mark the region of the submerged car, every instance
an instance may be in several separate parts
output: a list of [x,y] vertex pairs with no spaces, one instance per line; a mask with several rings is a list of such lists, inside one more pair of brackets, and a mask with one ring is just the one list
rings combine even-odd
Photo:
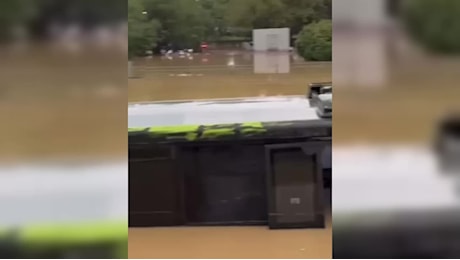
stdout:
[[454,113],[449,115],[442,119],[438,126],[437,135],[435,141],[435,148],[439,165],[441,169],[445,172],[460,173],[460,163],[458,159],[460,156],[460,113]]
[[318,115],[323,118],[328,117],[332,117],[332,83],[311,83],[309,86],[309,91],[307,96],[310,101],[310,106],[315,107]]
[[332,82],[321,82],[317,83],[310,83],[309,85],[307,97],[308,99],[312,99],[316,96],[321,94],[332,93]]

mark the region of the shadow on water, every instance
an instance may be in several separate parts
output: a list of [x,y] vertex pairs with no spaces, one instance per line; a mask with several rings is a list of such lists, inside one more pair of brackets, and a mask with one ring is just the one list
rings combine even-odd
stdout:
[[293,53],[285,52],[281,53],[273,52],[256,53],[244,51],[214,51],[209,53],[191,54],[176,54],[172,56],[150,57],[133,61],[133,77],[129,81],[129,102],[141,101],[187,99],[223,98],[253,96],[290,95],[305,95],[308,82],[317,81],[331,81],[331,62],[306,62],[300,57]]

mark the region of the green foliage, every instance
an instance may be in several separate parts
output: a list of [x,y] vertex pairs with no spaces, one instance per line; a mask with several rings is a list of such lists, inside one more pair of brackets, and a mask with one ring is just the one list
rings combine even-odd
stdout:
[[128,3],[128,41],[129,45],[128,50],[128,54],[130,58],[134,56],[141,56],[145,55],[146,51],[151,49],[155,47],[158,40],[158,32],[160,27],[160,23],[154,19],[149,19],[142,1],[140,0],[129,0]]
[[19,26],[23,25],[33,18],[37,10],[36,3],[31,0],[2,0],[0,3],[0,41],[4,41],[9,39],[12,35],[12,30],[15,26]]
[[227,15],[229,23],[234,26],[250,28],[266,28],[289,27],[293,35],[298,34],[304,25],[324,19],[331,19],[331,0],[233,0],[229,2]]
[[228,31],[229,24],[228,24],[226,15],[227,13],[227,8],[230,0],[200,0],[200,3],[205,12],[208,19],[209,24],[205,27],[207,28],[206,33],[208,40],[217,40],[226,35]]
[[[146,20],[139,17],[139,10],[129,11],[128,15],[130,22],[129,30],[137,30],[129,40],[132,55],[138,55],[144,52],[146,46],[139,38],[143,31],[151,32],[157,29],[158,34],[147,36],[150,42],[153,38],[159,46],[171,44],[177,48],[198,48],[200,41],[210,41],[219,42],[225,39],[249,39],[254,28],[289,27],[293,35],[297,34],[304,25],[324,19],[331,19],[331,0],[128,0],[140,3],[147,14]],[[135,20],[131,20],[131,15],[136,16]],[[147,30],[147,24],[150,24]]]
[[307,25],[303,28],[298,37],[296,41],[296,47],[299,54],[301,56],[306,60],[315,61],[332,61],[332,24],[331,20],[321,20],[321,21]]
[[126,18],[126,2],[128,3],[129,55],[143,55],[145,51],[159,45],[172,44],[179,48],[196,48],[201,41],[221,41],[227,39],[247,39],[255,28],[290,27],[292,36],[299,33],[303,26],[324,19],[331,19],[331,0],[127,0],[0,0],[0,40],[9,40],[14,28],[24,26],[34,36],[44,36],[50,23],[78,21],[86,26],[114,21],[120,21]]
[[115,21],[119,21],[126,18],[126,0],[100,0],[96,1],[92,0],[35,0],[39,7],[41,12],[40,16],[51,16],[52,19],[56,21],[61,21],[65,22],[70,20],[77,21],[86,24],[93,24],[110,22]]
[[158,20],[161,24],[160,39],[163,44],[173,44],[180,48],[190,48],[198,46],[200,42],[206,39],[209,28],[214,26],[208,12],[201,5],[200,1],[188,0],[144,0],[145,9],[148,13],[148,18]]
[[456,0],[408,0],[402,3],[404,3],[402,10],[402,17],[409,32],[413,38],[429,50],[440,53],[456,53],[456,54],[460,53],[460,1]]
[[126,0],[100,0],[96,1],[90,0],[0,0],[0,40],[10,40],[15,27],[23,27],[30,32],[32,37],[40,37],[44,35],[50,22],[64,22],[64,23],[76,21],[86,26],[102,23],[123,21],[126,17]]

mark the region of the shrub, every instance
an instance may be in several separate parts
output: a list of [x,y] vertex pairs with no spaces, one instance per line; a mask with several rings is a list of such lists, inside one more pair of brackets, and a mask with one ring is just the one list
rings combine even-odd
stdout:
[[296,43],[296,48],[300,56],[302,56],[305,60],[314,61],[332,61],[332,24],[331,20],[321,20],[321,21],[304,26],[297,38]]

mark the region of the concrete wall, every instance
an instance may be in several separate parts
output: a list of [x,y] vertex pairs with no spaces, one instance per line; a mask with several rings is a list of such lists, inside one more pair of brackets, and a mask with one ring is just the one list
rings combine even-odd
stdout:
[[290,47],[290,28],[271,28],[269,29],[257,29],[253,30],[253,49],[256,51],[289,51]]

